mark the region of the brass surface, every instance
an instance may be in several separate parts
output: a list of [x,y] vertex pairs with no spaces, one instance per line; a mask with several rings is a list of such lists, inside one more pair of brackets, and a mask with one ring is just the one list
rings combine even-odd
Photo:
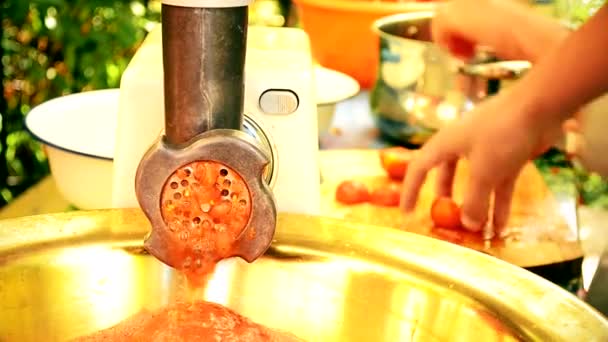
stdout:
[[[598,314],[569,293],[520,268],[475,251],[419,235],[384,228],[360,225],[332,219],[280,214],[273,247],[252,265],[238,259],[227,260],[218,267],[205,294],[207,299],[227,306],[261,324],[288,331],[310,341],[608,341],[608,323]],[[0,341],[63,341],[114,325],[144,308],[154,309],[171,302],[186,293],[183,279],[172,270],[143,251],[142,242],[151,227],[140,210],[110,210],[29,217],[0,221]]]

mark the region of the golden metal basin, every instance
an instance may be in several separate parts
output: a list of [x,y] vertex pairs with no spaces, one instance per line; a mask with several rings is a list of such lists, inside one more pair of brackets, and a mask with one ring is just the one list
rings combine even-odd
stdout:
[[[252,264],[237,260],[228,260],[219,266],[204,296],[209,300],[225,305],[261,324],[290,332],[309,341],[608,341],[608,323],[602,316],[574,296],[525,270],[478,252],[422,236],[393,230],[353,224],[337,220],[285,214],[280,215],[276,238],[271,249],[264,257]],[[145,308],[153,309],[170,303],[185,292],[183,279],[172,270],[145,253],[142,248],[142,240],[150,227],[139,210],[108,210],[21,218],[0,222],[0,342],[64,341],[112,326]]]

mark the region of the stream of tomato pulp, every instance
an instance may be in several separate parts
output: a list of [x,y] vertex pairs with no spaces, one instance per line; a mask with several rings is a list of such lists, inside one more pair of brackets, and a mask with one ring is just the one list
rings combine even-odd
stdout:
[[188,290],[186,298],[170,306],[154,311],[144,311],[111,328],[77,340],[82,342],[89,341],[123,341],[127,342],[172,341],[302,341],[294,336],[272,330],[254,322],[232,310],[220,305],[200,300],[210,277],[219,261],[235,255],[237,246],[236,242],[246,226],[251,214],[251,195],[246,184],[239,174],[224,165],[213,162],[194,162],[179,169],[168,179],[161,197],[161,211],[167,227],[166,242],[173,254],[171,259],[182,260],[177,268],[186,277]]

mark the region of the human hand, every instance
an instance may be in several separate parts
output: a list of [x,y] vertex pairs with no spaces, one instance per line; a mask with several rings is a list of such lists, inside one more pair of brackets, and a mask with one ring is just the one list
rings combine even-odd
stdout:
[[558,45],[560,41],[568,35],[569,31],[557,21],[535,12],[531,8],[513,1],[495,0],[452,0],[439,6],[433,19],[432,26],[433,40],[442,47],[449,50],[453,55],[465,60],[473,57],[476,46],[487,46],[493,49],[494,53],[501,59],[520,60],[526,60],[534,62],[550,49]]
[[[468,230],[479,231],[489,222],[495,229],[500,230],[506,225],[509,215],[513,190],[518,175],[525,163],[551,145],[561,133],[561,123],[553,121],[545,123],[541,120],[534,119],[532,108],[526,108],[524,101],[518,101],[512,93],[506,92],[485,101],[461,119],[444,128],[434,135],[421,149],[410,163],[404,180],[401,204],[404,210],[411,211],[415,206],[419,192],[428,172],[432,169],[438,167],[437,184],[437,196],[451,196],[456,163],[460,157],[468,160],[470,173],[462,205],[462,223]],[[490,201],[493,196],[494,206],[490,209]],[[487,218],[493,213],[491,223]]]

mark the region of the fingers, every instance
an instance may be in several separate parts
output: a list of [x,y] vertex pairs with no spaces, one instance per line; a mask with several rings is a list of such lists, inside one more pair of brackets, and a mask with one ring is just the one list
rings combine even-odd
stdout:
[[451,53],[456,57],[466,61],[474,57],[475,53],[475,44],[468,40],[464,38],[457,35],[452,35],[447,37],[444,43]]
[[407,171],[403,184],[400,206],[404,211],[408,212],[412,211],[415,207],[420,190],[426,178],[427,173],[432,169],[444,162],[448,162],[457,159],[462,149],[462,139],[460,130],[453,131],[444,127],[444,130],[438,133],[426,143],[409,165]]
[[509,178],[501,184],[495,189],[494,198],[493,226],[499,234],[507,224],[511,208],[511,204],[515,185],[517,177],[517,174],[513,177]]
[[449,4],[443,4],[438,7],[431,23],[431,30],[432,40],[439,46],[452,52],[452,40],[454,36],[450,29],[451,25],[450,23],[449,8]]
[[432,40],[440,46],[445,47],[445,43],[446,39],[444,38],[446,34],[444,27],[444,22],[446,19],[447,15],[446,11],[448,11],[445,7],[449,5],[444,3],[445,4],[439,4],[436,9],[435,14],[431,22],[431,30]]
[[433,151],[427,151],[424,148],[409,165],[407,171],[403,184],[400,205],[403,210],[407,212],[412,211],[415,207],[420,189],[424,182],[427,174],[438,162],[437,158]]
[[450,197],[452,196],[454,176],[455,174],[457,163],[457,159],[444,163],[439,167],[437,177],[436,192],[438,197]]
[[564,121],[562,125],[562,130],[567,133],[574,132],[572,133],[577,133],[581,132],[581,127],[580,120],[575,118],[571,119],[569,119]]
[[489,208],[490,198],[494,188],[494,184],[493,180],[495,176],[490,173],[491,168],[480,158],[475,159],[471,157],[471,167],[467,190],[464,197],[462,208],[461,220],[465,228],[472,231],[477,232],[481,231],[487,222]]
[[458,14],[462,11],[458,10],[458,6],[462,6],[462,3],[456,5],[448,3],[444,3],[437,7],[431,25],[432,40],[441,47],[450,51],[450,53],[459,58],[466,60],[474,56],[475,50],[475,43],[466,38],[461,32],[462,24],[457,18],[455,22],[454,15],[458,16]]

